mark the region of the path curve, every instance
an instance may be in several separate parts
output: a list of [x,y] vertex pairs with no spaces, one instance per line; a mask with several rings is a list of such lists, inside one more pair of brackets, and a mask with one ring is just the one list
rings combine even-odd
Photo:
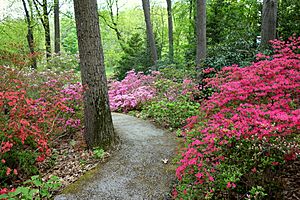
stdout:
[[[74,193],[56,196],[54,200],[74,200],[76,199],[85,200],[149,200],[167,199],[167,195],[170,191],[171,184],[174,179],[174,167],[170,163],[174,155],[176,144],[174,137],[170,133],[160,129],[148,122],[125,114],[113,113],[113,120],[115,129],[120,136],[122,142],[121,149],[112,156],[108,162],[100,165],[99,170],[96,171],[92,178],[85,180],[80,189]],[[166,164],[162,163],[162,159],[167,159],[170,161]]]

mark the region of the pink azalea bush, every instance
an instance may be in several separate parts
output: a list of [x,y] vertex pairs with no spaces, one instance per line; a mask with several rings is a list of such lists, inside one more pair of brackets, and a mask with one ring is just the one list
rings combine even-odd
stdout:
[[208,83],[207,87],[212,87],[216,91],[209,100],[203,102],[201,106],[202,115],[190,117],[184,131],[188,145],[181,158],[176,173],[179,183],[173,191],[174,199],[218,199],[227,198],[232,199],[241,198],[247,195],[251,198],[252,193],[259,188],[260,198],[265,195],[271,195],[270,191],[276,191],[276,183],[272,179],[276,173],[276,169],[281,165],[299,158],[300,98],[300,38],[291,38],[286,42],[278,40],[273,41],[274,55],[268,56],[259,54],[256,62],[249,67],[241,68],[235,66],[225,67],[213,78],[206,80]]
[[51,155],[51,148],[57,136],[69,131],[77,131],[81,129],[80,121],[81,117],[82,102],[81,98],[82,90],[81,84],[75,82],[73,75],[61,76],[48,72],[27,72],[19,71],[6,67],[0,67],[0,162],[0,194],[6,193],[12,190],[7,188],[7,186],[14,186],[19,177],[23,179],[37,173],[36,163],[44,161],[46,157]]
[[138,109],[141,105],[147,101],[151,100],[155,95],[155,90],[153,84],[155,80],[155,75],[159,72],[153,72],[152,75],[145,75],[141,72],[136,73],[133,69],[127,73],[125,78],[121,81],[115,81],[109,84],[109,93],[110,107],[112,111],[118,111],[127,112],[133,109]]
[[127,112],[133,110],[139,110],[142,117],[146,118],[148,117],[153,119],[157,122],[168,127],[177,128],[182,124],[187,117],[194,115],[198,112],[199,104],[194,99],[195,95],[199,95],[198,85],[191,79],[185,79],[181,82],[178,82],[165,78],[164,73],[157,72],[153,72],[149,75],[145,75],[141,72],[136,73],[134,70],[128,72],[124,80],[120,81],[114,81],[109,84],[109,91],[110,107],[112,111],[116,111]]

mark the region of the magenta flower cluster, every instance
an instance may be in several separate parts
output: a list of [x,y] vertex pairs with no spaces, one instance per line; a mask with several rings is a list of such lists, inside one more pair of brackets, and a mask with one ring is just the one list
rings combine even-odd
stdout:
[[[207,79],[208,87],[212,87],[216,91],[209,100],[202,102],[201,108],[204,116],[194,116],[188,119],[185,133],[190,142],[183,154],[176,172],[177,177],[183,186],[172,191],[175,198],[185,198],[188,190],[188,195],[203,195],[203,198],[211,196],[219,190],[226,190],[237,187],[240,174],[227,178],[221,165],[230,163],[232,159],[237,161],[232,163],[237,167],[240,162],[243,167],[242,171],[246,172],[249,167],[249,173],[257,173],[257,169],[263,170],[270,165],[276,166],[289,160],[293,160],[300,156],[299,146],[294,143],[294,136],[299,134],[300,124],[300,53],[300,37],[298,38],[290,38],[288,42],[277,40],[272,42],[275,54],[271,56],[259,54],[257,58],[257,62],[248,67],[240,68],[238,66],[224,67],[215,78]],[[233,158],[230,152],[240,156],[242,151],[247,153],[244,157],[255,160],[250,163],[246,160],[238,160],[242,158]],[[224,179],[228,181],[221,184]]]

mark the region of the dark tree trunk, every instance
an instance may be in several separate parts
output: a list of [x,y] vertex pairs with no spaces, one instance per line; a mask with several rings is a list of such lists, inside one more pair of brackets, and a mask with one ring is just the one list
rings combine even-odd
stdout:
[[109,107],[109,103],[107,87],[107,81],[105,73],[103,50],[102,48],[100,31],[96,0],[74,0],[75,17],[77,30],[79,52],[81,72],[82,83],[85,89],[84,96],[84,113],[85,135],[85,139],[88,146],[90,148],[98,146],[104,149],[108,149],[118,143],[118,137],[114,130],[112,120],[111,113]]
[[34,54],[35,54],[34,45],[34,38],[32,29],[31,20],[27,7],[25,0],[22,0],[23,5],[26,17],[27,29],[27,40],[31,56],[31,67],[34,69],[38,68],[37,67],[37,63],[36,58]]
[[264,48],[268,47],[269,43],[270,40],[274,40],[276,37],[276,33],[277,13],[278,8],[277,1],[278,0],[263,0],[262,20],[261,35],[261,44],[263,48]]
[[168,32],[169,48],[169,59],[172,64],[174,60],[174,54],[173,37],[173,28],[172,11],[172,1],[170,0],[166,0],[167,2],[168,21]]
[[157,62],[158,58],[156,44],[155,46],[155,41],[154,37],[153,30],[150,17],[150,5],[149,0],[142,0],[143,7],[145,20],[146,25],[146,29],[148,46],[150,47],[151,61],[152,67],[150,68],[154,71],[157,70]]
[[57,54],[61,53],[60,52],[60,26],[59,9],[59,0],[54,0],[54,33],[55,31],[54,38],[54,44],[55,50],[53,51]]
[[206,57],[206,0],[197,0],[196,8],[196,32],[197,40],[196,59],[196,65],[198,69],[200,69],[203,62]]
[[43,0],[43,14],[45,26],[44,25],[45,35],[45,40],[46,52],[46,56],[48,60],[51,56],[51,47],[50,30],[50,26],[49,22],[48,9],[47,0]]
[[[39,0],[33,0],[33,2],[39,17],[43,26],[44,30],[45,40],[46,54],[47,62],[51,56],[51,46],[50,29],[49,18],[48,7],[47,0],[43,0],[43,3],[39,2]],[[41,6],[43,11],[42,14],[39,8],[39,6]]]

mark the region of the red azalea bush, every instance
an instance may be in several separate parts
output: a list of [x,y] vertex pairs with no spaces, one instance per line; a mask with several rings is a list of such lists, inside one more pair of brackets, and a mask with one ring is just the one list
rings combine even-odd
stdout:
[[71,129],[80,129],[81,109],[81,98],[82,88],[80,84],[75,82],[73,77],[69,76],[61,76],[50,73],[18,71],[7,67],[0,67],[0,146],[0,194],[10,190],[4,188],[9,185],[13,185],[17,179],[23,179],[33,174],[38,173],[35,164],[42,161],[51,154],[50,146],[55,137]]
[[299,93],[300,89],[300,38],[291,38],[286,42],[278,40],[272,41],[275,54],[270,57],[259,53],[257,62],[248,67],[240,68],[236,66],[226,67],[221,70],[215,78],[207,79],[208,87],[214,88],[215,92],[209,100],[203,102],[201,106],[202,116],[194,116],[188,119],[185,128],[185,133],[188,145],[183,154],[176,172],[179,183],[173,192],[174,198],[183,199],[218,199],[227,198],[231,199],[254,198],[260,199],[267,195],[282,199],[275,191],[280,187],[280,182],[274,179],[277,168],[285,163],[299,158],[300,99]]

